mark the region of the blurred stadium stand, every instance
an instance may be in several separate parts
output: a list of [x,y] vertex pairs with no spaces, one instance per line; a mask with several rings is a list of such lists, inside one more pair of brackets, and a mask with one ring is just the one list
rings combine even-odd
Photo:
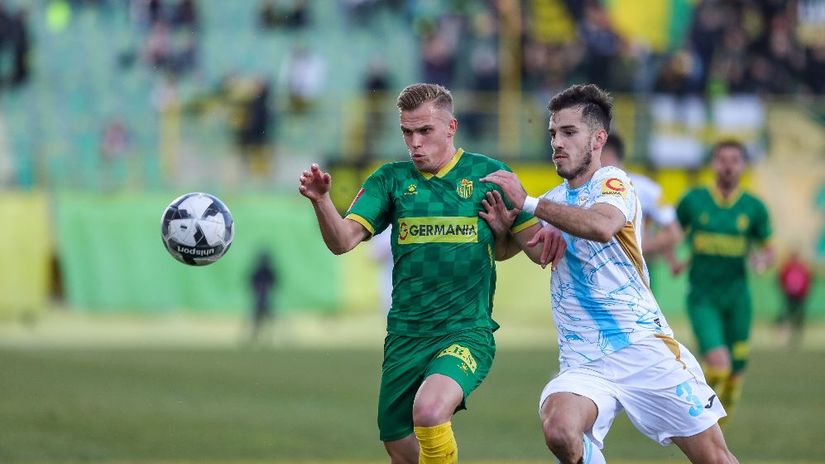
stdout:
[[[404,85],[426,77],[441,78],[455,91],[464,129],[460,134],[471,148],[509,160],[544,161],[547,155],[545,102],[552,92],[572,82],[598,81],[618,96],[617,129],[632,137],[632,158],[638,165],[697,169],[703,164],[708,143],[730,134],[748,142],[759,156],[767,152],[765,129],[772,93],[800,96],[820,92],[808,82],[823,80],[812,57],[817,46],[805,47],[788,24],[808,2],[745,1],[725,6],[722,2],[653,1],[565,2],[561,0],[485,1],[371,0],[305,3],[304,24],[261,25],[260,10],[266,2],[254,0],[227,2],[208,0],[195,3],[197,26],[172,26],[156,40],[178,55],[191,50],[191,63],[150,65],[145,56],[156,31],[145,16],[148,0],[106,0],[31,2],[16,0],[7,2],[7,9],[25,8],[33,44],[30,82],[4,92],[0,104],[4,132],[3,145],[10,186],[107,190],[128,188],[140,190],[210,184],[223,189],[241,186],[270,190],[308,160],[363,161],[403,158],[397,134],[393,98]],[[271,146],[266,147],[265,183],[244,183],[233,132],[244,116],[222,90],[233,79],[259,79],[272,89],[267,95]],[[289,56],[294,47],[301,47],[321,61],[318,99],[301,112],[291,107],[284,81]],[[741,58],[768,57],[769,70],[785,70],[789,81],[772,87],[756,79],[758,70],[737,69],[725,59],[738,52]],[[383,98],[375,98],[377,118],[368,119],[371,101],[364,87],[371,64],[380,55],[386,63],[388,84]],[[115,160],[101,157],[101,138],[113,120],[123,121],[129,145]],[[781,53],[757,48],[781,40],[789,40],[793,50]],[[522,55],[503,50],[509,33],[522,45]],[[171,23],[176,1],[159,1]],[[282,0],[270,3],[281,10],[302,2]],[[722,17],[703,27],[704,10]],[[721,41],[710,45],[697,40],[702,32]],[[518,68],[521,78],[508,77],[508,67]]]

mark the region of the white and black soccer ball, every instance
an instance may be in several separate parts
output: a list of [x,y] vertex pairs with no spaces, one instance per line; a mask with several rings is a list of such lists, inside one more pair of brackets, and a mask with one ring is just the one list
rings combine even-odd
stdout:
[[234,236],[234,222],[230,211],[220,199],[208,193],[195,192],[182,195],[171,202],[166,208],[161,219],[161,235],[163,243],[167,250],[175,259],[188,265],[199,266],[211,264],[221,258],[228,251]]

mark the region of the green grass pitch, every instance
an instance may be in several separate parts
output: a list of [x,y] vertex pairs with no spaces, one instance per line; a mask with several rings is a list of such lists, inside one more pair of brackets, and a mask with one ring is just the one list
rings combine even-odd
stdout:
[[[333,464],[386,462],[374,419],[381,357],[379,350],[330,348],[161,348],[93,347],[85,348],[0,348],[0,463],[224,464],[303,463]],[[726,431],[729,444],[743,463],[825,463],[824,417],[825,351],[808,350],[800,352],[758,351],[753,354],[743,402]],[[470,397],[469,410],[458,414],[454,422],[462,463],[540,463],[555,462],[544,447],[536,412],[537,394],[557,364],[556,353],[538,349],[501,347],[488,381]],[[605,455],[610,463],[686,463],[674,446],[663,448],[641,436],[623,417],[619,419],[606,440]]]

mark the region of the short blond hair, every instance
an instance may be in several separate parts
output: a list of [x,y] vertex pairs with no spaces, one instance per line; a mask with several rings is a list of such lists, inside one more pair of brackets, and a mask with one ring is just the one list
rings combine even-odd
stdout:
[[397,99],[397,106],[400,111],[410,111],[414,110],[426,102],[433,102],[436,108],[445,110],[452,114],[453,110],[453,100],[450,91],[446,88],[438,84],[422,83],[417,83],[408,86],[402,90]]

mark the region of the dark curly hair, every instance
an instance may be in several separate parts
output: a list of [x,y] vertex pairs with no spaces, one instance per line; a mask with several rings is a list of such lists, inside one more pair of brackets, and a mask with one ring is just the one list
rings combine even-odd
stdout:
[[750,154],[747,148],[743,143],[738,140],[734,139],[725,139],[717,142],[712,146],[711,151],[711,159],[715,157],[722,149],[729,148],[737,149],[741,154],[743,159],[746,163],[750,163]]
[[609,132],[612,116],[613,98],[605,91],[593,84],[588,84],[584,85],[574,85],[569,87],[552,98],[548,105],[548,109],[550,113],[554,113],[564,109],[571,108],[582,107],[582,116],[590,128],[595,129],[601,128]]

